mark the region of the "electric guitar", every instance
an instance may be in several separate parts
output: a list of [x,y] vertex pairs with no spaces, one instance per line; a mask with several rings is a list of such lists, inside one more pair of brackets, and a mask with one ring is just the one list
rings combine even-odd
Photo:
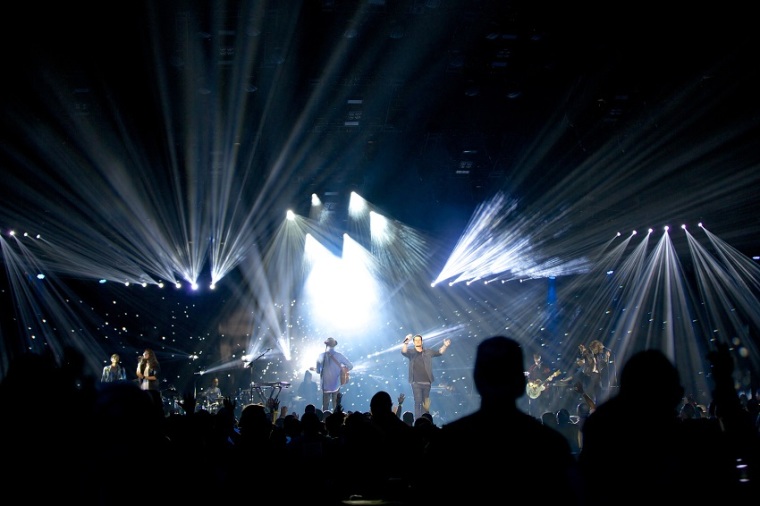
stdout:
[[529,381],[526,386],[526,393],[530,399],[534,399],[538,398],[541,394],[547,387],[547,383],[560,374],[562,373],[559,369],[553,373],[545,380],[537,379]]

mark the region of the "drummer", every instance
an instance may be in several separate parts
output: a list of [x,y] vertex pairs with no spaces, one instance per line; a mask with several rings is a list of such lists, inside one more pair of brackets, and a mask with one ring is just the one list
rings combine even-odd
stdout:
[[207,389],[204,394],[206,403],[208,409],[214,411],[222,406],[223,398],[219,385],[219,379],[215,377],[212,381],[212,386]]

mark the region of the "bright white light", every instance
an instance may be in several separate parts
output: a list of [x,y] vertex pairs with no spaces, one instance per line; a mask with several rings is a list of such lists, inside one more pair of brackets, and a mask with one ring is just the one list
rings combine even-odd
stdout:
[[667,231],[665,232],[669,231],[669,226],[666,225],[664,228],[664,231]]
[[[302,348],[299,354],[299,359],[298,370],[304,371],[308,369],[316,366],[316,362],[319,354],[325,351],[325,346],[323,342],[326,338],[325,339],[321,339],[321,341],[309,345],[304,348]],[[317,374],[312,371],[313,378]],[[343,344],[338,340],[339,345]],[[316,381],[319,381],[318,376]]]
[[682,224],[681,227],[684,231],[686,228],[686,224]]
[[209,286],[209,287],[211,290],[215,290],[216,286],[216,284],[215,283],[211,283]]
[[371,239],[374,244],[379,245],[389,244],[393,234],[391,233],[388,220],[383,216],[373,211],[369,212],[370,220],[370,229]]
[[355,218],[360,217],[366,213],[368,209],[368,205],[366,201],[356,193],[352,191],[349,198],[349,206],[348,210],[350,216]]
[[104,284],[108,281],[105,279],[100,279],[99,282],[100,284]]
[[41,280],[45,278],[45,275],[43,273],[39,273],[38,275],[37,273],[37,279],[40,279]]
[[311,197],[311,205],[314,206],[318,206],[322,205],[322,203],[317,194],[315,193],[313,193]]
[[182,286],[180,282],[178,281],[176,282],[175,283],[175,288],[179,289]]
[[199,289],[199,285],[195,282],[194,281],[191,285],[191,289],[194,291],[197,291]]
[[294,221],[295,219],[295,214],[292,210],[288,210],[286,213],[286,219],[290,221]]
[[379,286],[372,274],[372,257],[363,248],[345,234],[344,239],[343,258],[337,257],[311,237],[307,237],[305,252],[307,262],[310,268],[304,287],[304,293],[312,310],[311,318],[317,326],[328,328],[336,334],[357,332],[377,325],[379,298],[378,294]]

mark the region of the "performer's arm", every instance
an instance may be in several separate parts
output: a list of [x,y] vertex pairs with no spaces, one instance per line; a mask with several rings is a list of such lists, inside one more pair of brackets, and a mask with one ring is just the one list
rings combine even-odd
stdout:
[[445,339],[442,346],[439,350],[440,353],[443,354],[449,346],[451,344],[451,340],[449,339]]
[[408,348],[408,344],[409,342],[413,337],[413,335],[412,334],[408,334],[405,338],[402,344],[402,348],[401,349],[402,353],[406,353]]

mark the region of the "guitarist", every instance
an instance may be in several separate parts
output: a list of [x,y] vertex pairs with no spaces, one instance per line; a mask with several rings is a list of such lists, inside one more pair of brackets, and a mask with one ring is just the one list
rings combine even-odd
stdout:
[[[530,408],[530,414],[536,417],[540,417],[545,411],[552,411],[554,393],[551,387],[551,381],[557,375],[552,373],[551,367],[542,360],[542,355],[538,352],[533,353],[533,362],[529,367],[526,373],[527,386],[526,390],[534,395],[528,395],[528,399]],[[536,393],[540,394],[534,398]]]
[[321,377],[320,386],[323,392],[322,411],[335,410],[339,403],[338,398],[340,391],[341,383],[340,379],[342,367],[346,367],[349,371],[353,369],[353,364],[342,354],[334,350],[338,343],[334,338],[330,337],[324,343],[326,347],[325,351],[319,355],[316,365],[315,370]]

